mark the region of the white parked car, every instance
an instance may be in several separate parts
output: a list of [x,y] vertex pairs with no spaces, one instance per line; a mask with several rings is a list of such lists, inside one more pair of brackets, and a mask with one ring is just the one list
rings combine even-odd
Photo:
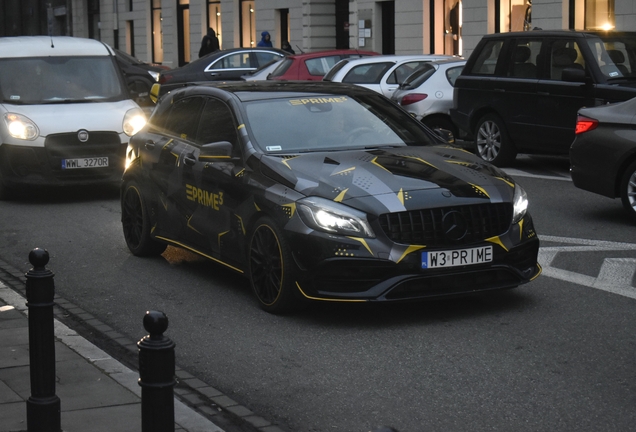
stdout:
[[64,36],[22,36],[0,38],[0,199],[6,198],[15,188],[27,186],[90,185],[121,182],[129,138],[145,125],[145,114],[131,98],[131,94],[117,63],[115,53],[109,46],[96,40]]
[[408,76],[424,63],[439,60],[452,58],[454,56],[430,54],[420,55],[392,55],[374,56],[357,59],[343,59],[331,68],[327,74],[323,77],[323,81],[341,82],[359,85],[370,89],[389,97]]
[[453,105],[453,87],[455,80],[460,74],[466,62],[462,59],[457,58],[426,63],[418,68],[415,72],[405,79],[398,89],[394,92],[391,98],[417,118],[432,129],[439,128],[450,130],[456,138],[458,130],[451,120],[449,112]]
[[251,72],[241,76],[241,79],[245,81],[254,81],[267,80],[267,78],[279,65],[280,61],[287,57],[275,57],[266,64]]

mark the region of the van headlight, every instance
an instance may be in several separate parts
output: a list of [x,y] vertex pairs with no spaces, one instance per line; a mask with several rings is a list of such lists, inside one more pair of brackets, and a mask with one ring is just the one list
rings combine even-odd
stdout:
[[362,212],[339,203],[318,197],[307,197],[298,201],[297,206],[301,218],[306,225],[314,229],[325,232],[343,235],[373,238],[375,237],[374,233],[367,220],[366,214]]
[[39,130],[34,122],[22,115],[8,112],[4,114],[4,119],[9,135],[14,138],[33,141],[39,136]]
[[513,223],[519,222],[525,215],[527,211],[528,203],[527,195],[523,188],[517,184],[515,187],[513,201]]
[[123,130],[126,135],[132,136],[141,130],[145,126],[146,122],[146,117],[143,111],[139,108],[134,108],[126,112],[123,122]]

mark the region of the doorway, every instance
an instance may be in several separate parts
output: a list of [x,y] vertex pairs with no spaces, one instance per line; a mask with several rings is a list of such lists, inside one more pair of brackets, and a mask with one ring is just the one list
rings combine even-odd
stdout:
[[388,55],[389,54],[395,54],[395,1],[385,1],[380,3],[381,7],[382,37],[382,54]]
[[190,62],[191,57],[190,48],[190,28],[189,5],[189,0],[179,0],[178,4],[177,13],[178,59],[179,66],[182,66]]

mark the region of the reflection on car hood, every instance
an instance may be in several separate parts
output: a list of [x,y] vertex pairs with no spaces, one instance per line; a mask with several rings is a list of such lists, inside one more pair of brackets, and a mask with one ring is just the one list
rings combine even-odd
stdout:
[[263,173],[307,196],[319,196],[349,205],[367,211],[373,210],[366,197],[372,197],[376,201],[380,201],[385,209],[373,209],[380,212],[409,209],[409,199],[418,208],[422,208],[422,199],[426,199],[426,206],[436,207],[436,203],[430,202],[432,196],[439,197],[443,205],[458,204],[447,200],[452,197],[461,198],[467,203],[488,200],[492,202],[510,201],[514,190],[514,183],[506,174],[463,150],[447,146],[430,147],[403,147],[375,150],[307,153],[289,156],[264,156],[261,161]]

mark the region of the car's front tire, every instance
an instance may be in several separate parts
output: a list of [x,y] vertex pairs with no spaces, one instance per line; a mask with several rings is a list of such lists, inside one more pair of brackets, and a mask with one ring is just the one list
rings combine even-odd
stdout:
[[626,170],[624,173],[621,181],[620,192],[622,203],[624,207],[632,218],[632,219],[636,220],[636,162],[633,162]]
[[137,256],[155,256],[159,255],[165,251],[167,245],[154,240],[151,236],[150,218],[148,213],[149,209],[142,195],[140,185],[134,181],[130,181],[124,185],[121,199],[122,215],[122,226],[126,243],[130,251]]
[[478,121],[475,133],[475,152],[480,158],[497,166],[501,167],[509,165],[516,157],[517,151],[507,133],[503,120],[495,114],[490,113],[485,115]]
[[294,265],[291,250],[281,231],[272,219],[268,217],[262,217],[256,223],[251,231],[248,248],[248,274],[252,290],[259,301],[261,308],[270,313],[279,314],[291,312],[300,309],[305,302],[295,284]]

